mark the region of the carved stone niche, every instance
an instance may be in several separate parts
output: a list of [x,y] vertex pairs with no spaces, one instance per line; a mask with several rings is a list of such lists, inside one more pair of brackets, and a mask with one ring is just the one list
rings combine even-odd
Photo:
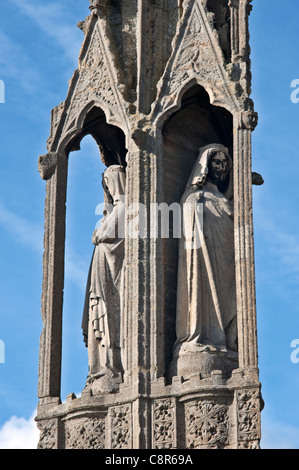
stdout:
[[[44,327],[41,334],[40,349],[39,380],[38,393],[42,403],[46,402],[49,397],[60,401],[62,332],[64,276],[65,228],[67,177],[67,168],[71,161],[71,153],[80,149],[80,141],[87,135],[92,135],[99,147],[99,157],[107,167],[114,164],[126,166],[126,152],[125,135],[120,128],[108,123],[104,111],[91,103],[89,109],[82,113],[76,129],[72,129],[67,135],[62,135],[60,145],[56,152],[52,151],[39,158],[39,170],[43,178],[47,180],[45,209],[44,262],[43,290],[42,299],[42,316]],[[83,385],[86,378],[82,377]]]
[[[233,119],[231,114],[223,108],[211,105],[207,92],[200,85],[193,85],[182,97],[180,109],[170,116],[164,125],[163,130],[163,199],[171,208],[174,203],[179,204],[194,165],[198,156],[198,149],[212,142],[223,144],[229,149],[230,155],[233,155]],[[175,339],[176,300],[177,290],[178,256],[179,239],[174,234],[173,218],[170,217],[170,238],[163,238],[164,284],[165,288],[164,301],[166,341],[165,346],[165,366],[167,371],[170,365]],[[171,376],[176,375],[177,371],[172,364],[167,376],[171,381]],[[217,370],[221,367],[216,363],[211,367]]]

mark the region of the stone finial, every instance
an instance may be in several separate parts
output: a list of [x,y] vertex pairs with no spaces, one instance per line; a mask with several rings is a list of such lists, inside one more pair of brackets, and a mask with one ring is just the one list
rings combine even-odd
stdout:
[[90,0],[90,4],[91,4],[89,8],[92,12],[98,15],[99,15],[105,11],[107,6],[109,2],[109,0]]
[[85,35],[86,27],[86,21],[81,21],[77,23],[77,27],[81,30],[82,30]]

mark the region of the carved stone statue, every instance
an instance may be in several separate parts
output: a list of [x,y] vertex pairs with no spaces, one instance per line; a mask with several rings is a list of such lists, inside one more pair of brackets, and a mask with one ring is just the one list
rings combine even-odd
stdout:
[[177,336],[174,355],[198,352],[220,353],[233,357],[237,356],[236,296],[235,289],[234,237],[233,210],[232,204],[229,198],[232,163],[227,148],[218,144],[212,144],[200,149],[199,155],[181,201],[184,228],[179,247],[176,332]]
[[87,381],[87,386],[91,386],[94,392],[111,392],[117,389],[123,373],[121,357],[121,311],[123,295],[123,271],[124,249],[124,236],[122,232],[124,225],[125,199],[125,169],[119,165],[110,165],[103,174],[103,183],[105,203],[105,208],[100,227],[95,230],[92,237],[92,241],[95,246],[88,277],[82,326],[85,343],[88,348],[89,370]]

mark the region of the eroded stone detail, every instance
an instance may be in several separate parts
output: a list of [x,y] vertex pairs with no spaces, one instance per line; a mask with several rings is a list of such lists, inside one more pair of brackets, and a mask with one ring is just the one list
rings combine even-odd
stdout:
[[208,10],[212,12],[214,25],[219,37],[219,42],[224,54],[226,61],[230,62],[231,56],[230,33],[230,11],[228,5],[228,0],[207,0],[207,6]]
[[58,447],[58,423],[57,419],[52,419],[50,420],[46,420],[37,423],[38,428],[40,431],[40,437],[39,442],[37,448],[40,449],[57,449]]
[[132,435],[131,434],[131,406],[127,405],[111,408],[109,411],[110,418],[111,440],[111,449],[127,449],[131,448]]
[[46,180],[50,178],[54,173],[57,165],[57,154],[49,153],[50,154],[43,155],[39,157],[38,165],[38,169],[42,178]]
[[226,405],[213,403],[209,401],[194,401],[186,405],[185,411],[186,433],[186,440],[187,448],[192,448],[196,449],[203,448],[209,449],[210,448],[224,448],[228,443],[228,408]]
[[95,99],[99,99],[103,105],[108,107],[111,113],[121,121],[121,116],[119,116],[119,101],[116,95],[112,78],[107,63],[107,59],[104,55],[104,49],[99,31],[96,24],[91,40],[92,46],[85,58],[82,62],[80,67],[79,76],[68,113],[68,117],[65,123],[64,132],[73,125],[72,117],[77,115],[83,109],[84,105]]
[[50,149],[54,141],[57,130],[60,123],[65,106],[65,102],[62,102],[52,110],[51,115],[51,130],[50,135],[47,142],[47,147]]
[[166,449],[175,448],[176,444],[176,429],[175,404],[172,399],[162,399],[160,400],[155,400],[153,404],[153,448],[158,449]]
[[[70,130],[77,126],[80,128],[82,122],[78,122],[79,115],[85,108],[92,104],[103,108],[106,118],[109,123],[122,123],[126,128],[126,113],[125,109],[126,105],[123,96],[125,88],[123,84],[122,71],[116,64],[116,54],[113,48],[111,34],[107,21],[97,17],[88,17],[84,28],[85,34],[85,40],[82,47],[79,60],[79,68],[75,71],[72,79],[70,83],[69,93],[66,101],[62,103],[52,111],[52,119],[51,132],[48,141],[48,148],[51,150],[63,136],[67,135]],[[60,134],[58,131],[60,126]]]
[[65,427],[66,449],[103,449],[105,446],[105,420],[94,417],[92,418],[76,419],[70,420],[66,422]]
[[172,56],[169,61],[166,71],[159,84],[160,89],[158,95],[158,101],[163,110],[165,110],[174,105],[179,93],[183,86],[193,79],[208,84],[209,89],[213,88],[213,101],[222,100],[228,101],[233,106],[235,106],[235,99],[233,95],[230,95],[228,87],[225,87],[225,83],[229,81],[224,65],[224,60],[222,52],[213,32],[213,25],[209,20],[205,10],[199,2],[195,1],[193,5],[189,5],[185,13],[185,19],[182,23],[181,30],[176,37]]
[[259,391],[255,390],[243,390],[241,391],[237,391],[237,402],[238,424],[238,439],[240,448],[250,449],[259,448],[260,430],[260,398]]

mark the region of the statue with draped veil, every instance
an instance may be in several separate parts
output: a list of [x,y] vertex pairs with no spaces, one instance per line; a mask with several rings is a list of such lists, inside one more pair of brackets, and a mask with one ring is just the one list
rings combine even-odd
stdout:
[[181,200],[181,205],[183,217],[183,234],[179,243],[179,252],[176,321],[176,332],[177,338],[174,350],[174,356],[186,353],[203,352],[225,355],[233,358],[237,358],[237,332],[234,249],[234,229],[231,184],[232,162],[227,148],[219,144],[211,144],[200,149],[198,157]]
[[121,359],[122,318],[121,314],[123,297],[123,286],[124,272],[123,268],[124,254],[124,237],[123,233],[125,204],[125,172],[124,167],[117,165],[110,165],[103,174],[103,182],[105,207],[100,227],[93,232],[92,241],[94,245],[94,249],[88,277],[82,325],[84,340],[88,350],[89,373],[87,380],[87,386],[97,383],[98,391],[115,392],[123,374],[122,357]]

